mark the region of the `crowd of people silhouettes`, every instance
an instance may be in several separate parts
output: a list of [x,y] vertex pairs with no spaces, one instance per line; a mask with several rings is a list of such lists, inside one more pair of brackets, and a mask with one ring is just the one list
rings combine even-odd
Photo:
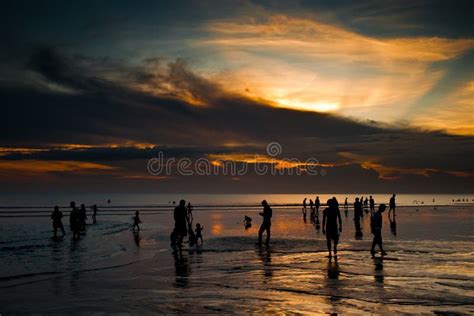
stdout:
[[[175,224],[170,236],[171,246],[181,248],[186,236],[190,247],[203,244],[203,226],[198,222],[193,229],[193,206],[184,200],[180,200],[179,204],[175,207],[173,215]],[[354,213],[355,239],[361,239],[363,235],[361,223],[365,212],[370,214],[370,224],[373,241],[370,252],[374,257],[376,245],[380,248],[382,256],[386,255],[382,242],[382,214],[386,209],[386,204],[380,204],[377,211],[375,211],[375,199],[371,196],[367,197],[355,198],[353,206]],[[322,230],[326,240],[329,257],[337,254],[337,247],[342,229],[342,219],[337,198],[333,197],[327,201],[326,207],[323,211]],[[75,202],[71,200],[70,205],[71,210],[69,218],[71,231],[74,240],[80,239],[81,234],[85,234],[87,215],[84,203],[78,209]],[[263,210],[259,214],[263,218],[262,223],[258,231],[258,238],[257,245],[269,245],[271,237],[271,224],[273,212],[267,201],[263,199],[261,203]],[[58,229],[63,237],[66,233],[62,222],[63,214],[57,205],[51,215],[53,223],[54,238],[58,238]],[[319,209],[321,205],[320,199],[317,195],[315,200],[309,199],[310,219],[317,229],[320,230]],[[396,235],[395,211],[396,207],[396,195],[393,194],[389,202],[389,211],[390,229],[393,235]],[[139,211],[136,211],[133,218],[132,231],[139,233],[141,221]],[[308,209],[307,198],[304,198],[302,208],[303,219],[306,224]],[[92,217],[93,223],[97,223],[98,206],[94,204],[91,208],[93,213]],[[245,229],[249,229],[252,225],[252,220],[247,214],[244,218]],[[344,203],[344,211],[347,218],[348,215],[349,204],[346,196]],[[263,234],[267,236],[263,244]]]

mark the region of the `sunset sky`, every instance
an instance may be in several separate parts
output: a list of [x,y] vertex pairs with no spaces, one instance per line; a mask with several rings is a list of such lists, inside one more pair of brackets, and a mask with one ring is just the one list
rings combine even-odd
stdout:
[[[80,191],[187,192],[191,193],[252,192],[284,193],[303,192],[474,192],[474,1],[198,1],[3,1],[1,5],[0,102],[3,111],[0,137],[0,188],[5,192]],[[284,150],[278,158],[317,159],[327,174],[323,176],[258,176],[254,174],[239,176],[152,176],[146,171],[147,161],[161,151],[169,158],[215,158],[251,163],[256,154],[267,160],[265,148],[269,142],[279,142]],[[302,168],[294,165],[280,165],[281,168]]]

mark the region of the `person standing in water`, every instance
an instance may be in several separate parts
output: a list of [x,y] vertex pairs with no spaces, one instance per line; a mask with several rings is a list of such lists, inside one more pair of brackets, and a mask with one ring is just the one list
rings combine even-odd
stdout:
[[51,218],[53,221],[54,238],[57,238],[57,230],[60,229],[63,237],[65,234],[65,232],[62,221],[63,215],[64,214],[60,211],[58,206],[56,206],[55,205],[54,210],[51,215]]
[[384,204],[380,204],[378,211],[374,213],[374,215],[371,222],[372,233],[374,236],[372,245],[371,250],[371,255],[375,257],[375,246],[378,245],[381,251],[382,255],[383,256],[387,254],[384,250],[383,248],[382,241],[382,214],[385,210],[386,209],[386,205]]
[[307,203],[306,205],[307,198],[304,198],[303,202],[302,213],[304,217],[306,217],[306,213]]
[[175,208],[174,212],[174,216],[175,224],[174,232],[176,235],[176,243],[180,248],[182,245],[182,243],[185,236],[187,236],[188,218],[187,213],[188,215],[188,211],[185,205],[186,205],[185,200],[180,200],[179,205]]
[[142,223],[139,216],[139,211],[137,211],[136,210],[135,215],[133,218],[133,222],[132,231],[135,231],[135,228],[137,228],[137,231],[140,231],[140,227],[139,224]]
[[97,205],[94,204],[92,208],[93,210],[92,221],[93,219],[93,224],[96,224],[97,220],[96,222],[97,210]]
[[375,202],[372,196],[370,196],[369,202],[370,206],[370,210],[371,216],[374,214],[375,210]]
[[346,217],[347,217],[348,213],[348,199],[346,196],[344,204],[344,209]]
[[356,234],[356,238],[361,238],[362,236],[362,232],[360,222],[363,212],[362,206],[362,202],[359,201],[359,198],[356,198],[354,204],[354,219]]
[[71,209],[69,221],[70,221],[70,228],[73,234],[73,239],[75,240],[80,238],[80,216],[79,211],[76,207],[75,201],[71,201],[70,204]]
[[395,200],[396,196],[394,193],[390,199],[389,206],[389,211],[388,215],[390,216],[392,209],[393,211],[393,215],[396,216],[395,211],[396,206],[396,202]]
[[259,230],[258,235],[258,246],[262,245],[262,236],[265,231],[266,231],[266,240],[265,245],[269,245],[271,233],[271,226],[272,210],[270,206],[268,204],[266,200],[263,200],[261,203],[263,207],[263,212],[259,213],[259,215],[263,217],[263,221]]
[[316,217],[319,217],[319,208],[321,204],[320,201],[319,196],[317,196],[315,200],[315,211]]
[[328,206],[323,212],[323,222],[322,224],[323,228],[323,232],[326,236],[328,252],[329,252],[329,257],[332,257],[331,248],[331,243],[334,242],[334,255],[337,256],[337,246],[339,239],[339,235],[342,231],[342,221],[339,208],[338,209],[336,202],[332,198],[327,201]]

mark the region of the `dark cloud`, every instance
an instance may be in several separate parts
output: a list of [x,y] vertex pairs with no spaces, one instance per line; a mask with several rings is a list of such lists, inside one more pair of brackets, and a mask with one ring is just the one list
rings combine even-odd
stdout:
[[[105,162],[128,170],[125,174],[143,173],[147,160],[161,150],[171,157],[187,156],[194,158],[214,153],[253,153],[264,154],[266,143],[277,140],[284,148],[283,157],[305,159],[313,157],[324,163],[352,162],[350,166],[332,167],[329,176],[310,186],[315,189],[342,190],[341,183],[350,190],[388,190],[415,189],[417,184],[438,191],[460,187],[470,191],[473,185],[466,179],[431,171],[429,176],[403,174],[399,179],[391,181],[380,180],[376,171],[361,168],[360,164],[366,160],[395,168],[425,168],[466,172],[473,172],[474,168],[470,158],[474,155],[473,137],[450,136],[440,133],[432,133],[400,128],[389,128],[357,122],[328,114],[274,108],[263,102],[227,92],[217,85],[193,72],[186,62],[180,59],[169,62],[159,58],[133,64],[114,58],[94,58],[81,55],[70,55],[44,46],[36,50],[24,62],[25,78],[20,82],[28,82],[30,76],[40,77],[41,83],[21,84],[0,82],[0,95],[3,113],[0,130],[0,147],[43,147],[46,151],[30,153],[6,153],[0,160],[63,160]],[[305,189],[303,185],[311,180],[307,177],[298,178],[297,185],[283,184],[290,179],[275,180],[270,177],[254,179],[249,176],[238,181],[201,179],[171,180],[165,184],[175,189],[185,187],[190,191],[227,183],[228,187],[237,190],[249,190],[249,180],[254,180],[254,187],[263,187],[280,192],[283,187],[288,192]],[[84,144],[98,147],[64,150],[54,144]],[[99,183],[113,183],[118,175],[114,171],[109,178],[102,175]],[[131,146],[127,143],[157,145],[142,149]],[[109,148],[103,144],[117,144],[118,148]],[[351,159],[341,153],[353,154]],[[238,146],[228,147],[229,142]]]

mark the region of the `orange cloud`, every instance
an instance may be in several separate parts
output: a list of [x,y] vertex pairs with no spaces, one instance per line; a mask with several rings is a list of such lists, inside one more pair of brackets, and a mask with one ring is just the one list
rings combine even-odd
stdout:
[[432,89],[444,75],[444,70],[430,67],[433,63],[447,61],[457,57],[474,47],[474,39],[451,39],[434,37],[384,38],[367,36],[333,25],[314,20],[277,15],[270,15],[266,19],[226,20],[215,21],[207,25],[206,30],[211,33],[211,37],[193,42],[196,47],[209,47],[217,54],[216,59],[222,58],[227,70],[208,74],[229,91],[243,93],[250,97],[269,100],[273,106],[312,111],[327,111],[358,118],[369,119],[391,123],[403,120],[405,111],[416,105],[418,100]]
[[87,171],[108,170],[112,170],[116,169],[116,167],[100,164],[87,162],[71,161],[51,161],[29,160],[19,160],[17,161],[0,161],[0,171],[16,172],[25,173],[32,173],[37,174],[55,172],[76,172]]

